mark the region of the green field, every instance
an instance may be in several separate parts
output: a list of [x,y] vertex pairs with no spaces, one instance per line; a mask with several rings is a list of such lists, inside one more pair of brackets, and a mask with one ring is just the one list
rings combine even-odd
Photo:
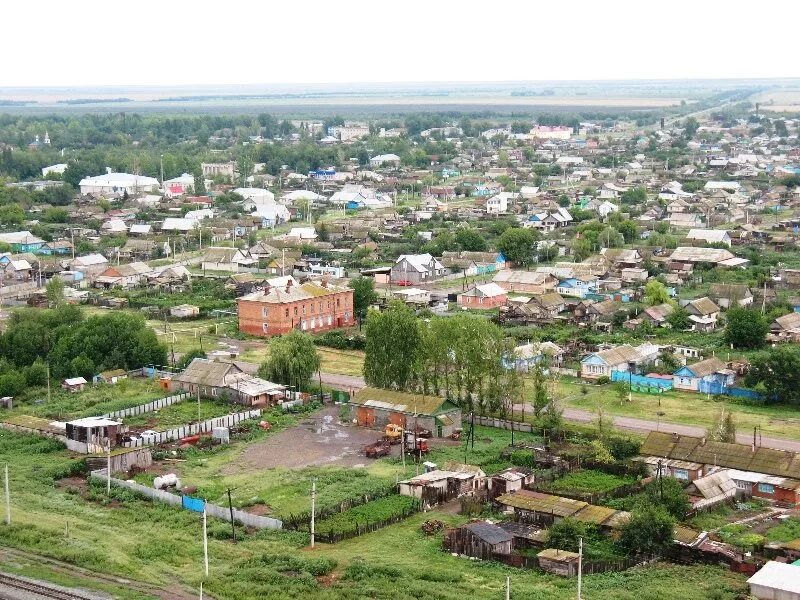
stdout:
[[[586,384],[587,394],[582,393],[583,383],[565,379],[559,383],[558,392],[565,406],[596,412],[599,407],[611,414],[657,421],[659,417],[658,412],[665,413],[660,418],[662,423],[670,422],[710,427],[723,407],[734,415],[739,432],[752,432],[754,426],[760,426],[763,434],[789,438],[800,438],[800,408],[783,405],[755,405],[739,404],[728,401],[718,402],[704,394],[676,391],[672,391],[659,395],[632,393],[632,402],[621,401],[613,385],[598,386]],[[526,385],[526,394],[531,398],[532,386]]]
[[[212,519],[209,523],[210,576],[205,583],[206,591],[219,600],[306,597],[334,599],[418,597],[427,599],[498,598],[507,575],[511,577],[515,597],[552,600],[574,598],[575,581],[488,563],[476,563],[453,557],[441,550],[441,536],[427,537],[418,530],[424,519],[436,518],[455,525],[465,518],[432,511],[378,531],[331,546],[321,544],[313,551],[307,550],[308,536],[300,533],[265,531],[245,534],[235,546],[230,540],[230,526]],[[81,465],[55,442],[0,430],[0,460],[11,466],[12,526],[0,526],[0,544],[65,561],[81,567],[171,589],[180,583],[197,591],[202,577],[201,519],[194,513],[146,501],[116,489],[108,503],[102,484],[80,492],[54,486],[54,480],[74,472]],[[743,577],[717,567],[656,566],[619,573],[585,577],[585,597],[599,600],[626,599],[699,600],[709,598],[732,598],[745,589]],[[258,480],[262,474],[251,474],[242,480]],[[37,576],[46,576],[44,565]],[[221,462],[217,455],[208,462]]]
[[[124,417],[123,424],[134,427],[144,427],[158,431],[162,431],[198,421],[198,402],[191,398],[153,412],[134,416]],[[241,406],[217,400],[201,399],[199,406],[199,420],[203,421],[232,413],[241,410]]]

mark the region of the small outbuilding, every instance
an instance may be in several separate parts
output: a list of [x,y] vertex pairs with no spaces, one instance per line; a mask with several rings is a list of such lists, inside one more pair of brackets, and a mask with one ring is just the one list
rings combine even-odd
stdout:
[[773,561],[769,561],[747,581],[750,587],[750,594],[761,600],[800,600],[800,566]]
[[573,576],[577,575],[578,569],[579,557],[578,553],[562,550],[552,548],[548,548],[538,553],[537,556],[540,568],[547,572],[563,576]]
[[70,392],[75,393],[83,391],[87,383],[86,379],[82,377],[65,378],[61,384],[62,389],[66,390]]

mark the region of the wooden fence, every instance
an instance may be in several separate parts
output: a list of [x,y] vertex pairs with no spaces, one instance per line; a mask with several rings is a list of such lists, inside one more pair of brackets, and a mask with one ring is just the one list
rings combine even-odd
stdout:
[[[111,482],[114,486],[123,488],[150,499],[179,507],[183,506],[182,496],[165,491],[148,487],[130,480],[122,480],[112,477]],[[283,523],[277,519],[256,515],[233,508],[233,520],[243,525],[261,529],[282,529]],[[206,502],[205,507],[207,515],[231,522],[231,508]],[[106,478],[105,468],[90,472],[90,477],[105,482]]]
[[182,426],[167,431],[154,433],[150,435],[134,438],[122,444],[123,447],[132,448],[155,445],[182,439],[189,436],[204,433],[211,433],[214,428],[219,427],[232,427],[242,421],[260,417],[262,412],[259,408],[247,411],[234,413],[202,422]]
[[[592,560],[588,560],[584,559],[582,563],[582,571],[583,575],[588,575],[609,572],[618,572],[655,561],[661,558],[656,555],[647,555],[626,558],[612,561]],[[494,553],[491,559],[517,568],[522,568],[541,569],[537,557],[531,555],[509,554],[502,554]]]
[[[396,493],[396,485],[392,484],[371,494],[365,494],[347,499],[338,504],[316,510],[315,519],[320,520],[346,511],[352,508],[392,495]],[[286,520],[285,528],[293,530],[305,530],[307,525],[309,525],[311,520],[311,514],[309,510],[308,512],[295,514],[291,513]]]
[[315,539],[318,541],[332,544],[372,532],[401,521],[421,511],[421,503],[415,502],[410,509],[405,510],[401,513],[387,519],[373,522],[360,523],[356,522],[354,527],[350,530],[337,532],[328,532],[320,531],[315,533]]
[[115,411],[107,414],[101,415],[103,418],[116,419],[148,413],[173,405],[189,398],[189,394],[185,393],[178,394],[155,400],[149,403]]

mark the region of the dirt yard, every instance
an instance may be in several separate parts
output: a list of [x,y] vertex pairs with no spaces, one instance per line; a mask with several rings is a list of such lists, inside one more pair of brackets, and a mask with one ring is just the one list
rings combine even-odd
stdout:
[[[278,467],[289,468],[302,468],[310,466],[345,466],[352,467],[363,466],[372,461],[364,456],[362,450],[363,446],[374,442],[382,435],[379,431],[366,429],[353,425],[339,425],[339,406],[330,406],[303,420],[296,426],[269,437],[265,441],[248,446],[238,459],[228,464],[223,470],[223,474],[230,475],[252,470]],[[399,446],[393,446],[392,453],[399,456]]]

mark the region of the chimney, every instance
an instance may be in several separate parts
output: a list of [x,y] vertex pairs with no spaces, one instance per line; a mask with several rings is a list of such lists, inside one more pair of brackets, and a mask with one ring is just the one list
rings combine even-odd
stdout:
[[286,283],[286,287],[285,289],[286,293],[289,293],[291,288],[293,284],[293,280],[290,278],[289,278]]
[[672,436],[673,441],[677,442],[679,438],[678,433],[673,431]]
[[702,436],[700,444],[702,446],[700,447],[705,446],[707,439],[706,441],[706,437],[703,437]]
[[263,289],[263,292],[265,296],[269,295],[271,288],[270,284],[265,282],[265,285]]
[[323,277],[321,281],[321,283],[322,287],[327,288],[328,288],[328,279],[327,277]]

